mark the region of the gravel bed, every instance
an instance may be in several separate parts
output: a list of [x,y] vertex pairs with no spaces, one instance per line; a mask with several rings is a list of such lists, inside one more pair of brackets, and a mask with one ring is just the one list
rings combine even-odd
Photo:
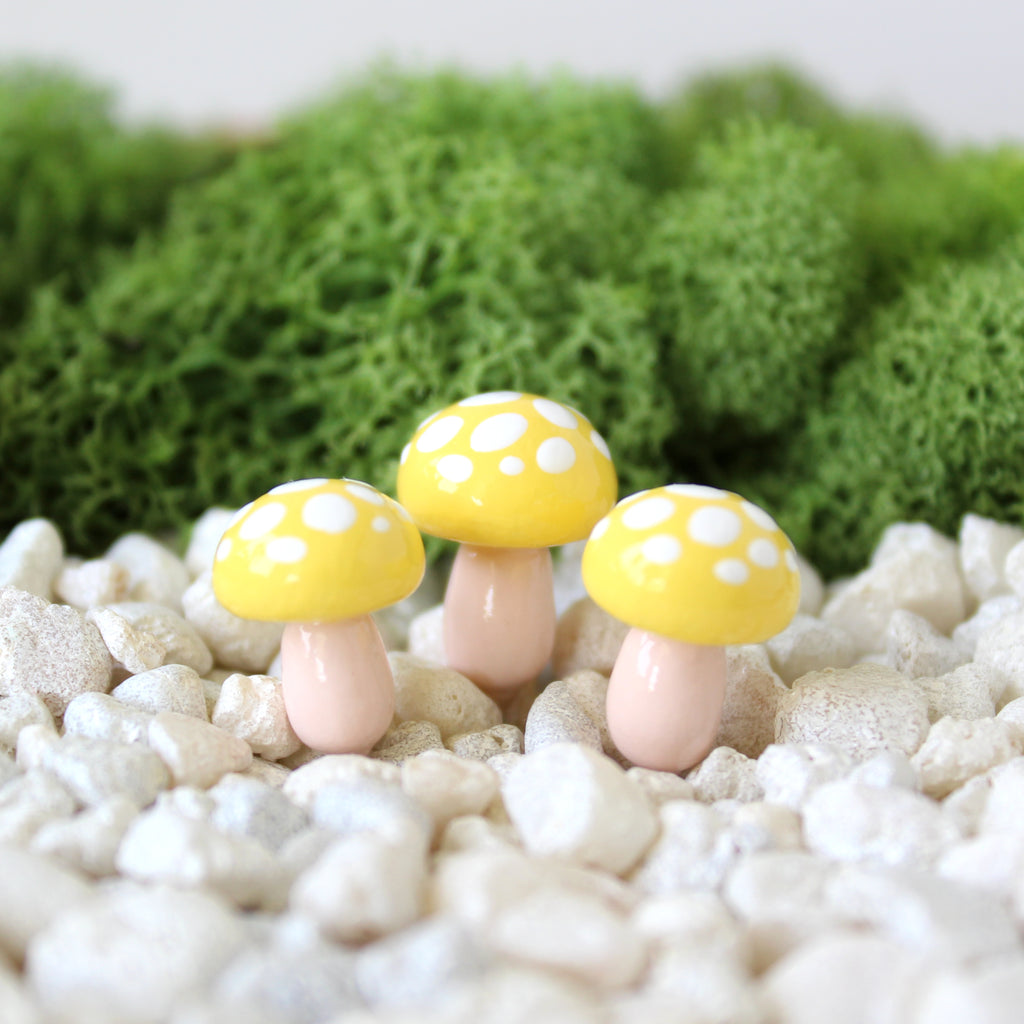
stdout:
[[369,757],[313,754],[291,732],[275,670],[281,627],[235,619],[215,602],[207,569],[229,513],[213,509],[199,520],[184,560],[148,536],[128,535],[92,562],[66,557],[60,535],[45,519],[23,522],[0,547],[0,1020],[5,1024],[471,1024],[856,1024],[1017,1024],[1024,993],[1024,530],[968,515],[955,541],[919,523],[891,525],[862,573],[827,587],[803,562],[801,613],[783,633],[764,644],[730,648],[727,698],[715,750],[685,777],[630,766],[613,746],[603,716],[607,676],[625,629],[582,594],[578,545],[564,549],[556,568],[559,633],[547,687],[502,712],[464,677],[440,665],[439,579],[380,617],[396,680],[396,721]]

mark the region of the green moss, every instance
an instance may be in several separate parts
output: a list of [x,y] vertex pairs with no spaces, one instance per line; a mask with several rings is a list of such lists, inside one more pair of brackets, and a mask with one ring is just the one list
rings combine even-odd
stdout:
[[112,98],[107,92],[60,72],[22,66],[0,67],[0,330],[11,327],[24,315],[34,287],[55,279],[66,296],[76,299],[98,273],[106,249],[130,245],[141,231],[163,219],[173,188],[224,164],[229,151],[225,143],[210,139],[188,140],[159,129],[127,130],[114,120]]

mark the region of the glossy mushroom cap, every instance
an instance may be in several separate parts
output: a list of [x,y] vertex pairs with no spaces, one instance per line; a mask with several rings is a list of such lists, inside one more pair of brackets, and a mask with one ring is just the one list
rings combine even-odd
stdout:
[[419,427],[403,453],[398,475],[398,496],[423,532],[467,544],[511,548],[542,548],[582,539],[615,502],[618,481],[606,443],[581,413],[549,399],[516,392],[490,392],[465,399],[428,418]]
[[266,621],[297,622],[332,622],[363,615],[394,604],[417,588],[426,567],[422,539],[407,512],[396,502],[364,483],[343,479],[311,479],[282,484],[240,510],[223,535],[214,558],[213,583],[216,596],[223,606],[240,617]]
[[789,540],[767,513],[734,493],[697,485],[672,485],[639,493],[623,500],[594,528],[582,559],[583,582],[594,601],[615,617],[639,629],[691,644],[715,646],[760,642],[780,632],[792,620],[799,603],[800,582],[795,553]]

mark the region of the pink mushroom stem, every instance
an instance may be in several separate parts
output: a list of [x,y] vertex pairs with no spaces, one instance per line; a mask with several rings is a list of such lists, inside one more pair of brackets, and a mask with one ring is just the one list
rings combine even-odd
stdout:
[[726,686],[726,656],[724,647],[696,645],[674,640],[639,629],[632,629],[625,638],[610,678],[606,704],[609,731],[618,749],[635,765],[663,771],[678,772],[691,767],[703,759],[711,750],[719,727]]
[[503,548],[462,545],[456,554],[447,589],[444,608],[444,643],[448,665],[467,676],[499,703],[507,703],[522,686],[536,678],[550,658],[554,645],[556,621],[551,560],[549,549]]
[[367,753],[384,734],[392,721],[395,707],[394,682],[385,647],[373,619],[366,615],[340,621],[287,624],[282,639],[282,684],[285,706],[289,720],[298,737],[312,749],[326,753]]

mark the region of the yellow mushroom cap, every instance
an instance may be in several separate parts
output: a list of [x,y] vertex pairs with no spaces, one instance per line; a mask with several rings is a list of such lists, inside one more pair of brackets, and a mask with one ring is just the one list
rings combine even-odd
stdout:
[[698,485],[671,485],[639,493],[623,500],[594,529],[584,550],[582,569],[584,585],[595,602],[618,619],[638,628],[687,643],[714,646],[761,642],[783,630],[795,615],[799,603],[800,581],[794,549],[788,538],[766,512],[734,493]]
[[362,615],[394,604],[416,589],[425,571],[423,540],[404,507],[365,483],[344,479],[309,479],[282,484],[240,510],[221,538],[214,558],[213,583],[217,598],[230,612],[247,619],[288,622],[337,621]]
[[403,452],[398,475],[398,496],[424,532],[459,542],[493,547],[540,548],[582,539],[614,503],[617,490],[616,475],[606,443],[581,413],[549,399],[519,392],[492,392],[469,397],[429,417],[419,426]]

